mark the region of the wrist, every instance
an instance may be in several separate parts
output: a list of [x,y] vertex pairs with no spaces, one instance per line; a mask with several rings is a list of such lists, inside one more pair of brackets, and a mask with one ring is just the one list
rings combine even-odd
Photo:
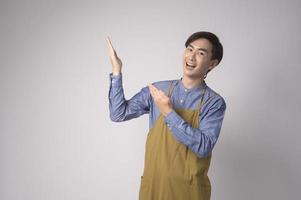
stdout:
[[165,117],[173,111],[173,109],[171,108],[169,109],[167,109],[163,114],[162,112],[163,116],[165,116]]
[[114,70],[113,69],[112,74],[115,76],[117,76],[121,74],[121,71],[117,70],[116,71]]

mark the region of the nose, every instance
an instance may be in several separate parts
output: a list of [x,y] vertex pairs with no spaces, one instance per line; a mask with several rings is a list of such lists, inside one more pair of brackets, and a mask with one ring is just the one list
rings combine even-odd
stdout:
[[195,61],[195,54],[196,53],[192,52],[191,53],[188,58],[189,58],[189,61]]

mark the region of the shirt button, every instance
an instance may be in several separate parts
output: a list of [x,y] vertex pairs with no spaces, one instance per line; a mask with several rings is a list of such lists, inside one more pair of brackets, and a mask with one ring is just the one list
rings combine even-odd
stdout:
[[185,93],[186,92],[189,90],[185,89]]
[[180,102],[183,103],[183,101],[185,100],[181,99]]

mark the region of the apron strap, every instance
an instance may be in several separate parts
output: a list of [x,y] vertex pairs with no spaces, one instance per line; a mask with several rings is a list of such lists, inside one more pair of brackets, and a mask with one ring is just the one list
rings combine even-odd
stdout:
[[200,110],[204,103],[204,97],[207,90],[207,87],[205,87],[205,88],[200,101],[199,102],[197,109],[198,110]]
[[[216,96],[214,95],[209,96],[207,100],[205,102],[204,97],[207,91],[207,87],[206,85],[200,101],[198,106],[197,109],[198,110],[200,111],[203,105],[208,102],[208,101],[214,97]],[[167,96],[170,97],[171,97],[171,95],[176,85],[177,84],[173,84],[176,83],[176,80],[173,80],[170,84],[167,92]]]
[[206,103],[211,99],[216,96],[215,94],[208,97],[209,98],[205,101],[204,102],[204,97],[207,90],[207,87],[206,87],[202,96],[199,104],[197,109],[200,110],[201,110],[202,106]]
[[176,84],[172,84],[176,82],[177,81],[172,81],[168,89],[167,96],[170,97],[171,97],[171,95],[174,89]]

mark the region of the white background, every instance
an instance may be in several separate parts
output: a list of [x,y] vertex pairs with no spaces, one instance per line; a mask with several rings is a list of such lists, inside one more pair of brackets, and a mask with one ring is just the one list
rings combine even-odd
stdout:
[[148,115],[121,124],[110,121],[108,107],[109,74],[111,70],[105,38],[110,35],[114,46],[123,62],[123,81],[126,98],[131,97],[149,83],[161,80],[181,78],[182,72],[182,55],[186,39],[194,32],[203,30],[217,33],[224,47],[224,59],[207,77],[207,84],[223,96],[228,105],[221,133],[214,150],[209,175],[212,181],[212,200],[299,199],[301,182],[300,111],[300,58],[301,32],[300,22],[301,2],[296,0],[261,1],[257,0],[249,1],[234,0],[222,1],[80,1],[32,1],[1,0],[0,5],[0,96],[0,200],[79,200],[84,199],[129,200],[138,199],[140,179],[143,169],[145,139],[148,129]]

